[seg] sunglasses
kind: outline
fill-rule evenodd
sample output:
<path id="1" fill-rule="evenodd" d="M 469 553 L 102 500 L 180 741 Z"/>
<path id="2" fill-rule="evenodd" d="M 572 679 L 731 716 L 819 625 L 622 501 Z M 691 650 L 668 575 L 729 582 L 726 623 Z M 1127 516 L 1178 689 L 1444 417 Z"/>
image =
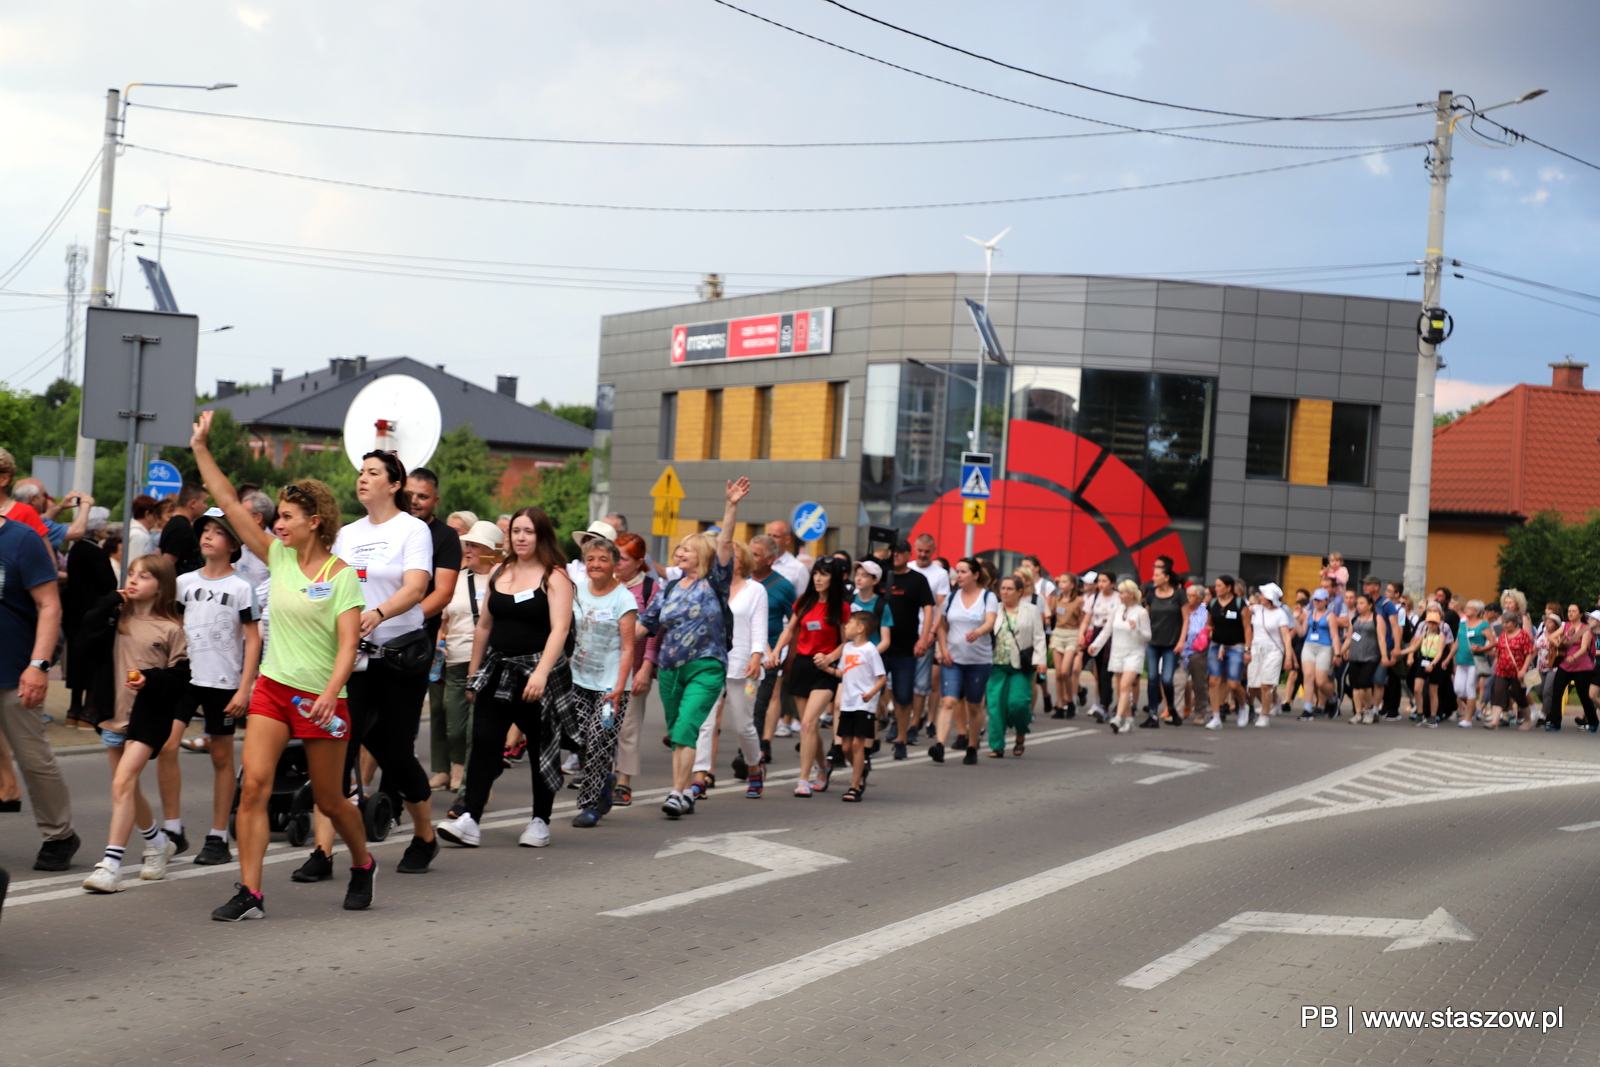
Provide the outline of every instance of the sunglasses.
<path id="1" fill-rule="evenodd" d="M 309 491 L 296 483 L 291 483 L 283 489 L 285 497 L 302 501 L 316 508 L 316 497 Z"/>

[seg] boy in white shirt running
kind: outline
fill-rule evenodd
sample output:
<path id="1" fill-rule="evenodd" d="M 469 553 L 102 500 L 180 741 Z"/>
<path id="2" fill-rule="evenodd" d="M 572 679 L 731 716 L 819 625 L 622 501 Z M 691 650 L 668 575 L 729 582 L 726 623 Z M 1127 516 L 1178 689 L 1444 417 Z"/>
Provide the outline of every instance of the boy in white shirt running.
<path id="1" fill-rule="evenodd" d="M 878 628 L 876 615 L 868 611 L 856 611 L 849 616 L 842 631 L 847 643 L 836 666 L 829 669 L 841 679 L 838 697 L 839 715 L 835 733 L 853 770 L 852 786 L 840 797 L 845 802 L 858 802 L 863 798 L 867 772 L 866 753 L 875 737 L 875 704 L 886 683 L 886 672 L 879 651 L 869 638 Z"/>
<path id="2" fill-rule="evenodd" d="M 203 713 L 213 772 L 213 819 L 205 843 L 193 862 L 204 866 L 231 862 L 228 826 L 235 793 L 234 735 L 237 723 L 246 716 L 261 657 L 262 641 L 255 588 L 232 567 L 241 556 L 241 543 L 224 517 L 207 511 L 194 523 L 204 567 L 177 577 L 178 602 L 183 606 L 185 634 L 189 645 L 191 709 Z"/>

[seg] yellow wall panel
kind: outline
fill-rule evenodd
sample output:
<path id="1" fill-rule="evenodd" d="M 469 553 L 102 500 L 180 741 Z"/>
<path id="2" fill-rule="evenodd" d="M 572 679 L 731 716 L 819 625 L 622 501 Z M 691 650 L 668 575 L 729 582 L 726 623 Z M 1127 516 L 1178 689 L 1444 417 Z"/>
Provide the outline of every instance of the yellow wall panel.
<path id="1" fill-rule="evenodd" d="M 724 389 L 722 405 L 722 419 L 720 459 L 742 461 L 757 458 L 760 431 L 758 394 L 755 387 Z"/>
<path id="2" fill-rule="evenodd" d="M 1302 588 L 1313 592 L 1319 585 L 1319 575 L 1324 565 L 1322 557 L 1302 556 L 1288 556 L 1285 561 L 1283 586 L 1286 602 L 1292 604 L 1295 590 Z"/>
<path id="3" fill-rule="evenodd" d="M 1466 599 L 1478 598 L 1491 605 L 1498 602 L 1500 574 L 1498 560 L 1498 550 L 1509 542 L 1502 526 L 1467 527 L 1432 527 L 1428 534 L 1427 593 L 1443 585 Z"/>
<path id="4" fill-rule="evenodd" d="M 775 460 L 806 460 L 829 459 L 834 456 L 833 427 L 834 390 L 829 382 L 804 382 L 774 385 L 772 394 L 773 412 L 771 458 Z"/>
<path id="5" fill-rule="evenodd" d="M 1326 485 L 1330 446 L 1332 401 L 1300 399 L 1296 404 L 1291 434 L 1289 476 L 1290 483 L 1313 485 Z"/>
<path id="6" fill-rule="evenodd" d="M 711 435 L 711 398 L 708 390 L 685 390 L 679 392 L 677 398 L 677 417 L 674 448 L 674 461 L 700 461 L 709 458 Z"/>

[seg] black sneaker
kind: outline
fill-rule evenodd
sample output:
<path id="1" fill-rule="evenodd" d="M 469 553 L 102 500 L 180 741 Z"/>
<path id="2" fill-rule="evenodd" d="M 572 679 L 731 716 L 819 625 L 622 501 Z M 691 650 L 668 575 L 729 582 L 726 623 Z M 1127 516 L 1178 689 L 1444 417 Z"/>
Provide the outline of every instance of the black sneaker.
<path id="1" fill-rule="evenodd" d="M 1075 718 L 1077 708 L 1075 702 L 1068 702 L 1065 708 L 1065 718 L 1070 720 Z"/>
<path id="2" fill-rule="evenodd" d="M 366 867 L 351 867 L 350 879 L 343 905 L 344 910 L 364 910 L 371 906 L 377 867 L 376 858 L 369 855 L 369 861 Z"/>
<path id="3" fill-rule="evenodd" d="M 943 763 L 945 751 L 942 743 L 935 741 L 928 749 L 929 758 L 934 762 L 939 763 Z"/>
<path id="4" fill-rule="evenodd" d="M 907 759 L 907 747 L 905 743 L 901 742 L 895 742 L 893 752 L 893 760 L 898 761 L 902 761 Z"/>
<path id="5" fill-rule="evenodd" d="M 198 865 L 218 865 L 230 862 L 232 857 L 228 844 L 221 836 L 208 834 L 205 838 L 203 845 L 193 862 Z"/>
<path id="6" fill-rule="evenodd" d="M 595 812 L 601 817 L 609 813 L 614 805 L 614 798 L 617 774 L 613 773 L 606 778 Z"/>
<path id="7" fill-rule="evenodd" d="M 968 738 L 966 734 L 958 734 L 952 747 L 959 749 L 967 748 L 969 743 Z"/>
<path id="8" fill-rule="evenodd" d="M 962 762 L 965 765 L 976 765 L 978 761 L 978 751 L 976 747 L 968 747 Z"/>
<path id="9" fill-rule="evenodd" d="M 228 922 L 265 918 L 263 896 L 247 889 L 240 883 L 236 883 L 237 892 L 231 899 L 210 914 L 214 920 Z"/>
<path id="10" fill-rule="evenodd" d="M 438 855 L 440 848 L 437 838 L 431 841 L 425 841 L 414 835 L 396 868 L 397 873 L 426 873 L 432 860 Z"/>
<path id="11" fill-rule="evenodd" d="M 33 869 L 39 871 L 64 871 L 70 867 L 72 858 L 81 845 L 81 839 L 74 831 L 68 837 L 44 842 L 37 853 Z"/>
<path id="12" fill-rule="evenodd" d="M 333 876 L 333 868 L 331 857 L 318 846 L 300 867 L 291 874 L 291 879 L 298 883 L 312 883 L 324 880 L 331 880 Z"/>
<path id="13" fill-rule="evenodd" d="M 1315 715 L 1309 710 L 1305 710 L 1297 717 L 1297 721 L 1305 722 L 1308 721 L 1314 721 Z"/>
<path id="14" fill-rule="evenodd" d="M 172 842 L 175 847 L 174 856 L 180 855 L 188 851 L 189 847 L 189 842 L 186 836 L 181 829 L 176 831 L 166 831 L 168 839 Z"/>
<path id="15" fill-rule="evenodd" d="M 918 736 L 920 729 L 919 725 L 914 724 L 908 727 L 906 739 L 906 743 L 910 745 L 914 745 L 918 743 Z"/>
<path id="16" fill-rule="evenodd" d="M 842 768 L 846 765 L 846 761 L 843 751 L 842 746 L 836 742 L 831 747 L 828 754 L 829 763 L 835 768 Z"/>
<path id="17" fill-rule="evenodd" d="M 771 762 L 772 749 L 770 739 L 761 739 L 760 746 L 762 755 L 760 761 L 763 765 Z"/>
<path id="18" fill-rule="evenodd" d="M 731 762 L 732 771 L 736 780 L 747 780 L 748 776 L 748 765 L 742 756 L 742 752 L 734 756 Z"/>

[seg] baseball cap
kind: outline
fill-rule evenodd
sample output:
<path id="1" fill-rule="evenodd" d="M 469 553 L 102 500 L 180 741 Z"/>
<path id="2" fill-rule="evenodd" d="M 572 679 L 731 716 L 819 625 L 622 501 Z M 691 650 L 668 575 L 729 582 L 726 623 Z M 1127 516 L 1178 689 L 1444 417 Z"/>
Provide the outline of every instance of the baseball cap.
<path id="1" fill-rule="evenodd" d="M 614 541 L 619 533 L 611 524 L 598 520 L 589 525 L 586 530 L 575 532 L 571 535 L 572 539 L 581 551 L 589 541 L 597 537 Z"/>
<path id="2" fill-rule="evenodd" d="M 235 530 L 227 520 L 220 508 L 213 507 L 208 509 L 193 523 L 193 532 L 197 539 L 201 536 L 207 525 L 214 523 L 220 527 L 234 543 L 235 547 L 230 557 L 230 562 L 238 562 L 242 554 L 241 550 L 242 542 Z"/>
<path id="3" fill-rule="evenodd" d="M 1320 587 L 1312 591 L 1311 596 L 1313 601 L 1323 601 L 1329 599 L 1329 594 L 1327 590 Z"/>
<path id="4" fill-rule="evenodd" d="M 1082 583 L 1086 585 L 1094 583 L 1098 577 L 1098 573 L 1091 570 L 1084 572 L 1080 579 Z"/>
<path id="5" fill-rule="evenodd" d="M 882 576 L 882 568 L 876 561 L 869 559 L 863 559 L 856 564 L 856 566 L 866 571 L 873 576 L 874 580 L 881 580 Z"/>
<path id="6" fill-rule="evenodd" d="M 905 540 L 900 540 L 893 543 L 892 550 L 895 553 L 909 553 L 913 551 L 912 547 L 909 541 Z"/>

